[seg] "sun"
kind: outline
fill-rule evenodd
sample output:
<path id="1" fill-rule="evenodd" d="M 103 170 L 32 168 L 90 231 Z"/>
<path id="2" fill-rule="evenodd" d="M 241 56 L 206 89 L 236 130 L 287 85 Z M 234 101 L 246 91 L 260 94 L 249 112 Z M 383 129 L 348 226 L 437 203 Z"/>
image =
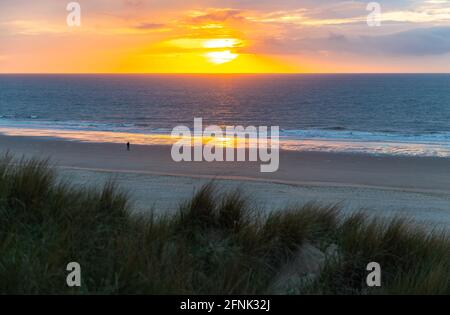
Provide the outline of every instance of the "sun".
<path id="1" fill-rule="evenodd" d="M 227 49 L 238 47 L 243 45 L 242 41 L 238 39 L 234 38 L 218 38 L 220 39 L 214 38 L 216 39 L 209 39 L 203 42 L 203 47 L 207 49 Z M 238 53 L 234 53 L 229 50 L 224 50 L 222 51 L 212 51 L 205 53 L 206 58 L 212 63 L 217 64 L 222 64 L 230 62 L 234 60 L 238 57 Z"/>
<path id="2" fill-rule="evenodd" d="M 230 62 L 234 60 L 238 57 L 238 54 L 234 53 L 233 54 L 230 50 L 226 50 L 224 51 L 217 51 L 209 52 L 205 54 L 206 58 L 212 63 L 217 64 L 222 64 Z"/>

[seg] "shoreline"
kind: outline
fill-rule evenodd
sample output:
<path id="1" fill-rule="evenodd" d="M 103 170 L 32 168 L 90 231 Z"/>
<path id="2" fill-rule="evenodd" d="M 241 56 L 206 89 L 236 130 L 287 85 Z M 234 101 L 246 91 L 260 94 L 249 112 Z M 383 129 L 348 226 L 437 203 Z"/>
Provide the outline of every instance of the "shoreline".
<path id="1" fill-rule="evenodd" d="M 377 156 L 412 157 L 429 157 L 450 158 L 450 142 L 446 140 L 429 139 L 423 136 L 413 141 L 392 135 L 376 136 L 377 133 L 362 132 L 347 130 L 342 134 L 336 135 L 330 130 L 304 130 L 299 134 L 295 136 L 287 131 L 282 130 L 279 139 L 280 149 L 285 151 L 306 152 L 317 152 L 353 154 L 365 154 Z M 130 141 L 136 145 L 172 145 L 181 139 L 194 142 L 198 132 L 192 134 L 192 138 L 172 137 L 169 128 L 164 131 L 146 132 L 135 130 L 118 130 L 114 131 L 100 130 L 53 128 L 49 121 L 42 126 L 25 125 L 4 124 L 0 118 L 0 135 L 6 136 L 38 138 L 52 140 L 76 141 L 90 143 L 111 143 L 122 144 Z M 224 134 L 223 140 L 208 139 L 212 143 L 220 147 L 233 141 Z M 259 141 L 254 139 L 249 141 L 251 146 L 257 145 Z M 326 133 L 320 136 L 315 135 L 315 133 Z M 354 134 L 364 134 L 355 138 Z M 38 125 L 43 121 L 37 121 Z M 288 133 L 283 136 L 283 132 Z"/>

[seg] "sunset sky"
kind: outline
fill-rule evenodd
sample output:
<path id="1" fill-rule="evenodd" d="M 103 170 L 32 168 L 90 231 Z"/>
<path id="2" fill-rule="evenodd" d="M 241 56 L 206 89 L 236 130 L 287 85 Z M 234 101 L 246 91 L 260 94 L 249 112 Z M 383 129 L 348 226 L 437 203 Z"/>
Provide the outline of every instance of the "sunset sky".
<path id="1" fill-rule="evenodd" d="M 337 72 L 450 72 L 450 0 L 378 0 L 382 10 L 381 27 L 367 26 L 367 1 L 305 0 L 236 0 L 78 0 L 81 7 L 81 27 L 69 27 L 66 22 L 68 0 L 0 0 L 0 72 L 5 73 L 234 73 Z"/>

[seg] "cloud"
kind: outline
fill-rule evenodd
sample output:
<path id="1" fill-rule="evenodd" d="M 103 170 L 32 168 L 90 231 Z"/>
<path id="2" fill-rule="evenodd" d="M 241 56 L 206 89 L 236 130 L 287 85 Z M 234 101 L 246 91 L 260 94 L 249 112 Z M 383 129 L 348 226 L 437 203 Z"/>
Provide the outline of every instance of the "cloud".
<path id="1" fill-rule="evenodd" d="M 144 22 L 135 26 L 136 29 L 143 30 L 153 30 L 165 28 L 166 26 L 165 24 L 157 23 Z"/>
<path id="2" fill-rule="evenodd" d="M 441 55 L 450 53 L 450 26 L 444 27 L 420 28 L 386 35 L 376 36 L 360 36 L 353 38 L 340 34 L 332 34 L 326 40 L 312 41 L 312 45 L 319 43 L 329 49 L 336 51 L 367 55 L 377 55 L 420 56 Z"/>
<path id="3" fill-rule="evenodd" d="M 450 53 L 450 26 L 442 27 L 420 28 L 385 35 L 371 36 L 356 36 L 352 37 L 339 33 L 331 33 L 327 36 L 318 38 L 284 39 L 269 38 L 262 41 L 252 49 L 256 51 L 263 51 L 275 54 L 293 54 L 305 52 L 312 53 L 323 51 L 338 53 L 346 53 L 369 56 L 373 55 L 408 56 L 424 56 L 441 55 Z"/>
<path id="4" fill-rule="evenodd" d="M 316 6 L 306 5 L 305 1 L 299 3 L 299 7 L 295 9 L 272 11 L 267 12 L 259 11 L 249 17 L 250 20 L 263 23 L 270 23 L 289 24 L 303 26 L 318 26 L 354 24 L 359 23 L 365 23 L 370 12 L 367 9 L 367 5 L 370 1 L 329 1 L 317 3 Z M 416 23 L 443 23 L 450 22 L 450 0 L 410 1 L 405 3 L 405 1 L 391 1 L 392 2 L 379 1 L 382 12 L 381 20 L 385 22 Z"/>
<path id="5" fill-rule="evenodd" d="M 125 6 L 130 7 L 135 7 L 133 8 L 140 7 L 143 5 L 143 1 L 141 0 L 123 0 Z"/>
<path id="6" fill-rule="evenodd" d="M 221 22 L 225 22 L 233 20 L 241 20 L 245 19 L 241 15 L 243 11 L 239 10 L 226 8 L 224 9 L 209 9 L 206 11 L 191 11 L 189 21 L 193 23 L 200 23 Z"/>
<path id="7" fill-rule="evenodd" d="M 67 24 L 62 24 L 52 23 L 46 20 L 16 19 L 18 20 L 11 20 L 0 23 L 0 26 L 5 29 L 5 33 L 8 32 L 13 34 L 30 35 L 55 34 L 68 32 Z"/>
<path id="8" fill-rule="evenodd" d="M 364 51 L 368 48 L 374 51 L 378 51 L 391 54 L 421 56 L 430 55 L 437 55 L 450 53 L 450 26 L 445 27 L 435 27 L 431 28 L 410 30 L 389 35 L 374 37 L 362 37 L 351 43 L 361 48 L 365 47 Z"/>

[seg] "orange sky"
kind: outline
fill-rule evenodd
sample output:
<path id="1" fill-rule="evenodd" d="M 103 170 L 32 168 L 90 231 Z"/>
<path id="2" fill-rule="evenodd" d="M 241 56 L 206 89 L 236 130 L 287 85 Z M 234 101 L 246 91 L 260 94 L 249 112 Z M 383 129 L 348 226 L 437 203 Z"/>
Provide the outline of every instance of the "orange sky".
<path id="1" fill-rule="evenodd" d="M 366 1 L 303 0 L 256 1 L 248 0 L 244 1 L 136 0 L 90 0 L 78 1 L 81 8 L 81 26 L 71 27 L 66 24 L 68 1 L 54 0 L 31 1 L 19 0 L 3 0 L 0 4 L 0 72 L 5 73 L 267 73 L 306 72 L 450 72 L 450 1 L 440 0 L 406 1 L 402 0 L 380 1 L 383 14 L 380 27 L 368 27 Z"/>

